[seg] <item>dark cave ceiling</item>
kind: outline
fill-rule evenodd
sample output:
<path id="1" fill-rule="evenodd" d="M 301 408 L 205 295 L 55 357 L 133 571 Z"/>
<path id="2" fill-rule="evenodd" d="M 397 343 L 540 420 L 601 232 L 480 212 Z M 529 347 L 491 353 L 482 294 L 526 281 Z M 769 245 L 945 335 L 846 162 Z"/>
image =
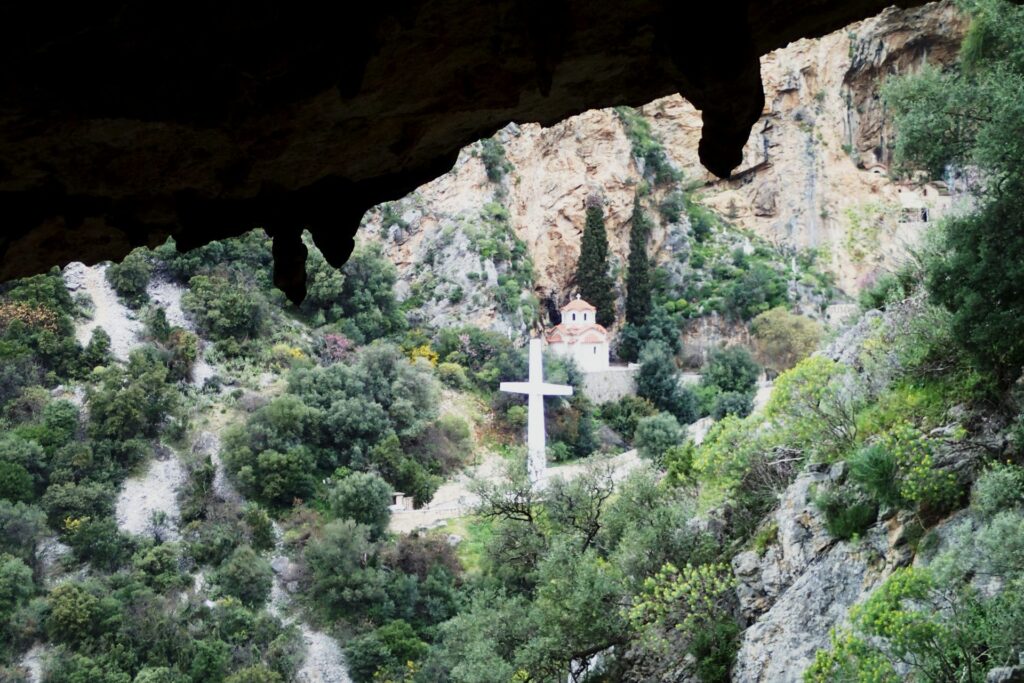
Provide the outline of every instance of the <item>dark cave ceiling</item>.
<path id="1" fill-rule="evenodd" d="M 72 261 L 118 260 L 135 246 L 154 246 L 173 236 L 182 250 L 262 226 L 274 237 L 275 281 L 294 300 L 305 294 L 303 230 L 307 228 L 332 264 L 344 263 L 363 212 L 377 203 L 402 196 L 450 169 L 460 148 L 513 121 L 551 124 L 588 109 L 624 104 L 639 105 L 677 91 L 703 112 L 700 159 L 711 172 L 724 177 L 741 162 L 741 149 L 764 104 L 757 57 L 799 38 L 819 36 L 876 13 L 892 3 L 884 0 L 721 0 L 710 2 L 592 0 L 414 1 L 330 4 L 270 0 L 254 3 L 80 3 L 59 10 L 42 2 L 0 5 L 0 218 L 0 281 L 28 275 Z"/>

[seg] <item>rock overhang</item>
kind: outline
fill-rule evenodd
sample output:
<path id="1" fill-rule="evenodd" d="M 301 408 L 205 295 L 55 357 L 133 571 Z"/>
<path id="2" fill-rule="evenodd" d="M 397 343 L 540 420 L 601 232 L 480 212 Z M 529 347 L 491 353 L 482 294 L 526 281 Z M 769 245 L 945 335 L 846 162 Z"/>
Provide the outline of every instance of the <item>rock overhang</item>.
<path id="1" fill-rule="evenodd" d="M 347 259 L 362 214 L 375 204 L 400 197 L 450 169 L 462 147 L 512 121 L 551 124 L 584 110 L 622 104 L 638 105 L 677 91 L 703 112 L 700 160 L 715 174 L 726 177 L 741 161 L 742 148 L 764 105 L 758 57 L 799 38 L 821 36 L 893 4 L 883 0 L 726 0 L 698 5 L 654 0 L 624 3 L 605 0 L 523 0 L 486 3 L 407 1 L 356 6 L 272 1 L 253 5 L 91 3 L 59 13 L 31 3 L 0 8 L 0 57 L 5 65 L 0 90 L 0 280 L 30 275 L 67 262 L 119 259 L 135 246 L 154 246 L 173 236 L 182 250 L 263 226 L 274 239 L 275 283 L 296 301 L 305 293 L 303 230 L 308 229 L 329 261 L 338 266 Z"/>

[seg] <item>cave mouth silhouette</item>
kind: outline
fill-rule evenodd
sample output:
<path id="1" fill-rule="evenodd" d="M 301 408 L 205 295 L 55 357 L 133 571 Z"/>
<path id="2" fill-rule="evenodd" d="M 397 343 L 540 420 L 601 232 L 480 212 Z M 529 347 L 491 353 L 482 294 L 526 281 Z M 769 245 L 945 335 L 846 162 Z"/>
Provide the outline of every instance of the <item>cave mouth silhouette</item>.
<path id="1" fill-rule="evenodd" d="M 741 150 L 764 105 L 758 57 L 802 37 L 817 37 L 882 11 L 890 0 L 720 0 L 695 6 L 676 1 L 516 0 L 476 3 L 447 0 L 325 5 L 277 0 L 248 5 L 188 2 L 127 4 L 107 0 L 54 11 L 42 3 L 8 3 L 0 9 L 0 189 L 0 281 L 26 276 L 74 261 L 121 260 L 134 246 L 156 246 L 172 236 L 182 251 L 262 226 L 274 239 L 275 283 L 295 302 L 305 295 L 303 229 L 308 229 L 329 262 L 338 267 L 349 257 L 361 216 L 373 205 L 400 197 L 450 169 L 462 147 L 513 121 L 549 125 L 589 109 L 641 104 L 679 92 L 703 113 L 700 160 L 712 173 L 725 178 L 742 160 Z"/>

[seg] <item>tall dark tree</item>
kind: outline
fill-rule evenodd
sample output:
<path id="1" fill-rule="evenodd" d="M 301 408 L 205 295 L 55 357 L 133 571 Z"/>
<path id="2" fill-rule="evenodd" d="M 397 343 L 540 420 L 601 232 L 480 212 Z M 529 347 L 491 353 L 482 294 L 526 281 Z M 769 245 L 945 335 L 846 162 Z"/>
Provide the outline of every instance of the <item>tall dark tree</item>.
<path id="1" fill-rule="evenodd" d="M 586 219 L 576 279 L 581 297 L 597 308 L 597 322 L 602 325 L 611 325 L 615 319 L 613 286 L 608 271 L 608 247 L 603 215 L 602 200 L 598 195 L 592 194 L 586 198 Z"/>
<path id="2" fill-rule="evenodd" d="M 650 263 L 647 251 L 647 246 L 650 230 L 650 222 L 640 204 L 640 197 L 638 192 L 634 199 L 634 208 L 631 221 L 630 246 L 626 284 L 627 288 L 625 317 L 628 323 L 639 326 L 644 323 L 651 309 Z"/>

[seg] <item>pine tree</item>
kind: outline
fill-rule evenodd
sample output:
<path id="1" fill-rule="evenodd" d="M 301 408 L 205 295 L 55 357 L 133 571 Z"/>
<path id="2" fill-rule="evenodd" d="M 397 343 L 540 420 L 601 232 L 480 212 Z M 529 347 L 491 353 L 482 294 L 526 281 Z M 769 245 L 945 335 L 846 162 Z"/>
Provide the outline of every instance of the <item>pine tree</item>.
<path id="1" fill-rule="evenodd" d="M 580 296 L 596 308 L 596 318 L 598 323 L 605 326 L 611 325 L 615 318 L 613 285 L 608 273 L 608 247 L 603 215 L 602 202 L 598 195 L 589 195 L 586 201 L 586 220 L 576 278 L 579 289 Z"/>
<path id="2" fill-rule="evenodd" d="M 651 297 L 650 264 L 647 252 L 647 243 L 650 231 L 650 222 L 641 207 L 639 193 L 634 198 L 634 207 L 630 237 L 630 249 L 628 262 L 626 306 L 625 315 L 627 323 L 637 326 L 642 326 L 651 310 Z"/>

